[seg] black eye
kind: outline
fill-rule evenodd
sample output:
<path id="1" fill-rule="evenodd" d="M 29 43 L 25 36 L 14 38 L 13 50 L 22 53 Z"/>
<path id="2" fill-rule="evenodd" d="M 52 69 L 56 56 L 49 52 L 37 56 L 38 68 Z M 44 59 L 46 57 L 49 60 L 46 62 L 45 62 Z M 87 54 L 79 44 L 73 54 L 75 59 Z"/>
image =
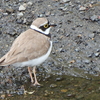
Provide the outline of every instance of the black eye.
<path id="1" fill-rule="evenodd" d="M 44 27 L 44 28 L 48 28 L 49 26 L 49 24 L 45 24 Z"/>

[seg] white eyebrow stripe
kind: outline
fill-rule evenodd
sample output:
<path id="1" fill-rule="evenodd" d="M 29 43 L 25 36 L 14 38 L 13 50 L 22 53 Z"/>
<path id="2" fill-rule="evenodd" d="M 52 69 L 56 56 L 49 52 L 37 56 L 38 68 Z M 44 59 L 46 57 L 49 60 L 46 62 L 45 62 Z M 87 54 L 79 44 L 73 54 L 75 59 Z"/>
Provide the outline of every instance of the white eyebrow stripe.
<path id="1" fill-rule="evenodd" d="M 33 29 L 34 29 L 42 33 L 45 33 L 43 31 L 34 25 L 31 25 L 30 28 Z"/>
<path id="2" fill-rule="evenodd" d="M 50 27 L 44 31 L 43 31 L 34 25 L 31 25 L 30 28 L 38 31 L 42 33 L 47 35 L 48 34 L 49 34 L 51 27 Z"/>

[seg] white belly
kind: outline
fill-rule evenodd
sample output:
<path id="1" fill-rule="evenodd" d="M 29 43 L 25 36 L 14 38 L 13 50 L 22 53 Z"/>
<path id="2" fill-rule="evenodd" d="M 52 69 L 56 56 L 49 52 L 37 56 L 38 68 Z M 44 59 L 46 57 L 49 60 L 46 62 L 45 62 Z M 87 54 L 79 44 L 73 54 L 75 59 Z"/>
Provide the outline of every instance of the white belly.
<path id="1" fill-rule="evenodd" d="M 42 63 L 47 59 L 50 54 L 52 47 L 52 41 L 50 41 L 50 47 L 47 53 L 44 55 L 38 58 L 24 62 L 12 64 L 15 66 L 21 67 L 28 66 L 29 66 L 29 67 L 38 65 Z"/>

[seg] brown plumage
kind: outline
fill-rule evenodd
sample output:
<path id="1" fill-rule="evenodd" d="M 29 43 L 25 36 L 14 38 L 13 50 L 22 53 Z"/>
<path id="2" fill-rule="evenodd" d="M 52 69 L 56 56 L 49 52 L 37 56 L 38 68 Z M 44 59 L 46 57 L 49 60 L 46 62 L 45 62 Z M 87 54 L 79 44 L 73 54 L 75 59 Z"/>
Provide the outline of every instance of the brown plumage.
<path id="1" fill-rule="evenodd" d="M 17 37 L 13 43 L 11 48 L 9 52 L 0 59 L 0 66 L 4 66 L 13 64 L 19 62 L 23 62 L 37 58 L 45 54 L 47 53 L 45 52 L 47 52 L 50 45 L 49 40 L 49 38 L 48 37 L 41 34 L 37 32 L 33 32 L 35 31 L 31 29 L 28 29 L 28 30 L 24 32 L 18 37 Z"/>
<path id="2" fill-rule="evenodd" d="M 13 43 L 11 48 L 10 51 L 7 52 L 0 60 L 0 66 L 5 66 L 9 65 L 16 64 L 21 67 L 24 66 L 28 66 L 28 69 L 31 79 L 32 84 L 34 82 L 33 79 L 30 69 L 29 65 L 30 66 L 34 66 L 40 64 L 46 60 L 50 53 L 52 48 L 52 41 L 51 41 L 49 36 L 50 36 L 49 32 L 51 27 L 56 25 L 49 25 L 49 23 L 47 19 L 45 18 L 37 18 L 32 24 L 30 29 L 29 29 L 22 33 L 17 37 Z M 33 71 L 35 79 L 35 83 L 33 84 L 38 85 L 39 85 L 38 80 L 37 82 L 35 71 L 35 66 L 33 70 Z"/>

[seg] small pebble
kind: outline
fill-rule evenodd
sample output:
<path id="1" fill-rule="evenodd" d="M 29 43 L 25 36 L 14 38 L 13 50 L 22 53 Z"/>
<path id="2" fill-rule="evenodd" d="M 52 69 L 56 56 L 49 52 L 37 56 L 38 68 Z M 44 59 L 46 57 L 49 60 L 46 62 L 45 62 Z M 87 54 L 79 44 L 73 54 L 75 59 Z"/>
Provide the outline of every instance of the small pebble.
<path id="1" fill-rule="evenodd" d="M 71 97 L 75 97 L 75 94 L 69 94 L 66 96 Z"/>
<path id="2" fill-rule="evenodd" d="M 9 13 L 13 13 L 15 11 L 11 8 L 6 8 L 6 12 Z"/>
<path id="3" fill-rule="evenodd" d="M 27 4 L 31 6 L 33 3 L 29 1 Z"/>
<path id="4" fill-rule="evenodd" d="M 79 9 L 79 11 L 83 11 L 86 10 L 86 7 L 81 6 Z"/>
<path id="5" fill-rule="evenodd" d="M 98 52 L 100 52 L 100 49 L 95 50 Z"/>
<path id="6" fill-rule="evenodd" d="M 59 77 L 54 80 L 58 81 L 62 81 L 62 77 Z"/>
<path id="7" fill-rule="evenodd" d="M 91 34 L 89 34 L 90 39 L 91 38 L 94 38 L 95 34 L 93 33 Z"/>
<path id="8" fill-rule="evenodd" d="M 61 3 L 66 3 L 70 2 L 70 0 L 61 0 Z"/>
<path id="9" fill-rule="evenodd" d="M 23 20 L 19 19 L 17 21 L 18 24 L 22 24 L 23 22 Z"/>
<path id="10" fill-rule="evenodd" d="M 41 14 L 40 13 L 39 17 L 43 17 L 45 15 Z"/>
<path id="11" fill-rule="evenodd" d="M 25 4 L 21 5 L 20 4 L 19 11 L 23 11 L 26 10 L 27 5 Z"/>
<path id="12" fill-rule="evenodd" d="M 98 16 L 96 15 L 94 15 L 89 18 L 93 21 L 97 21 L 98 20 Z"/>
<path id="13" fill-rule="evenodd" d="M 55 84 L 51 84 L 50 87 L 52 88 L 56 88 L 58 86 Z"/>
<path id="14" fill-rule="evenodd" d="M 75 51 L 78 52 L 79 52 L 79 48 L 76 48 Z"/>
<path id="15" fill-rule="evenodd" d="M 21 12 L 17 14 L 17 18 L 19 18 L 23 17 L 24 14 Z"/>
<path id="16" fill-rule="evenodd" d="M 95 52 L 95 57 L 99 57 L 100 53 L 98 51 L 96 54 Z"/>
<path id="17" fill-rule="evenodd" d="M 5 94 L 2 94 L 1 97 L 3 100 L 5 98 Z"/>
<path id="18" fill-rule="evenodd" d="M 90 58 L 93 56 L 93 53 L 89 54 L 86 56 Z"/>
<path id="19" fill-rule="evenodd" d="M 48 12 L 44 15 L 48 16 L 52 13 L 50 12 Z"/>
<path id="20" fill-rule="evenodd" d="M 7 13 L 3 13 L 4 16 L 7 16 L 9 14 Z"/>
<path id="21" fill-rule="evenodd" d="M 68 91 L 67 89 L 62 89 L 61 92 L 64 93 Z"/>
<path id="22" fill-rule="evenodd" d="M 86 64 L 89 64 L 91 61 L 88 59 L 86 59 L 82 61 Z"/>

